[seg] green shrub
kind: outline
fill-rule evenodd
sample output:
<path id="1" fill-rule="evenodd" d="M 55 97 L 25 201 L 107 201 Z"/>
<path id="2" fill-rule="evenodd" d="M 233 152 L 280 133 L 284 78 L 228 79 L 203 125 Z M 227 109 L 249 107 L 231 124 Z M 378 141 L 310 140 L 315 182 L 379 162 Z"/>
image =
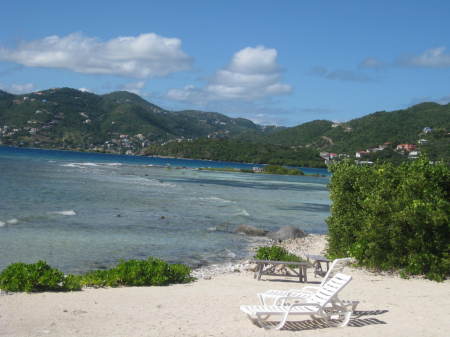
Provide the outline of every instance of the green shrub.
<path id="1" fill-rule="evenodd" d="M 80 290 L 81 286 L 78 278 L 72 275 L 65 276 L 61 271 L 52 268 L 44 261 L 39 261 L 33 264 L 17 263 L 12 264 L 5 268 L 0 275 L 0 288 L 7 291 L 18 292 L 59 291 Z"/>
<path id="2" fill-rule="evenodd" d="M 11 265 L 4 269 L 0 276 L 0 289 L 13 292 L 62 291 L 80 290 L 82 286 L 100 287 L 137 286 L 159 286 L 177 283 L 186 283 L 194 280 L 190 275 L 191 271 L 189 267 L 181 264 L 169 264 L 164 261 L 151 257 L 146 260 L 137 260 L 121 261 L 116 267 L 106 270 L 97 270 L 89 272 L 83 275 L 64 275 L 61 271 L 52 268 L 43 261 L 39 261 L 34 264 L 16 263 Z"/>
<path id="3" fill-rule="evenodd" d="M 285 167 L 278 165 L 268 165 L 263 168 L 264 173 L 274 174 L 287 175 L 304 175 L 304 172 L 298 169 L 289 169 Z"/>
<path id="4" fill-rule="evenodd" d="M 260 260 L 283 261 L 288 261 L 297 262 L 302 261 L 302 259 L 294 254 L 290 254 L 287 250 L 279 246 L 275 246 L 259 247 L 256 254 L 253 258 Z"/>
<path id="5" fill-rule="evenodd" d="M 332 176 L 330 185 L 332 202 L 331 215 L 327 220 L 329 228 L 329 244 L 328 253 L 333 257 L 353 256 L 360 264 L 371 268 L 383 270 L 401 270 L 403 275 L 425 274 L 430 279 L 441 280 L 450 274 L 450 223 L 450 169 L 447 165 L 440 163 L 431 164 L 426 158 L 407 162 L 397 166 L 387 163 L 370 166 L 361 166 L 345 161 L 331 166 Z"/>
<path id="6" fill-rule="evenodd" d="M 136 260 L 122 261 L 114 268 L 107 270 L 98 270 L 90 272 L 84 275 L 81 283 L 86 286 L 102 287 L 107 286 L 113 287 L 124 286 L 158 286 L 176 283 L 186 283 L 192 281 L 190 274 L 190 268 L 184 265 L 176 264 L 169 264 L 165 261 L 150 257 L 146 260 Z"/>

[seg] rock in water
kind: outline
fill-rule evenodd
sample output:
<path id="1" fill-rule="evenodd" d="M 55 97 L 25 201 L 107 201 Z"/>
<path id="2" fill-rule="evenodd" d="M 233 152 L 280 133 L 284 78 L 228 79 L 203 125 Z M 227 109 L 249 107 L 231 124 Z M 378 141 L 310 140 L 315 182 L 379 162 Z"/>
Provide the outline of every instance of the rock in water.
<path id="1" fill-rule="evenodd" d="M 267 236 L 268 237 L 273 240 L 278 240 L 280 241 L 289 239 L 302 238 L 307 236 L 307 234 L 302 230 L 298 228 L 291 226 L 285 226 L 276 231 L 268 233 Z"/>
<path id="2" fill-rule="evenodd" d="M 249 225 L 241 224 L 243 225 L 239 225 L 234 231 L 236 233 L 241 233 L 246 235 L 255 236 L 265 236 L 268 232 L 268 231 L 257 228 L 253 226 Z"/>

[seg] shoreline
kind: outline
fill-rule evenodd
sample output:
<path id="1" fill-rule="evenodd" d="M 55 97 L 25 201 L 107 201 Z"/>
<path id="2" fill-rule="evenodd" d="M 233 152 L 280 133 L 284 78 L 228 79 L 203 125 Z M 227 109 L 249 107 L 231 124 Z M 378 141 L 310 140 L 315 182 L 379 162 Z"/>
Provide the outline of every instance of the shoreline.
<path id="1" fill-rule="evenodd" d="M 107 337 L 194 337 L 222 337 L 226 336 L 241 337 L 295 337 L 340 337 L 377 337 L 381 335 L 400 337 L 447 337 L 449 328 L 448 315 L 450 308 L 448 297 L 450 290 L 450 279 L 439 283 L 420 278 L 402 279 L 396 275 L 373 273 L 362 269 L 346 266 L 343 273 L 353 276 L 352 282 L 339 294 L 342 299 L 360 301 L 347 327 L 339 328 L 331 327 L 321 321 L 315 321 L 306 316 L 293 316 L 285 329 L 268 331 L 253 325 L 239 309 L 242 304 L 258 304 L 257 293 L 271 289 L 282 290 L 312 285 L 317 286 L 322 279 L 313 275 L 312 268 L 308 268 L 308 284 L 303 284 L 286 278 L 265 276 L 259 282 L 253 278 L 253 272 L 246 270 L 230 270 L 207 279 L 200 279 L 191 283 L 158 287 L 86 288 L 78 292 L 58 293 L 47 292 L 28 294 L 24 293 L 0 294 L 0 336 L 9 337 Z M 307 239 L 287 240 L 284 244 L 294 250 L 312 254 L 321 251 L 326 244 L 325 235 L 314 235 Z"/>
<path id="2" fill-rule="evenodd" d="M 249 252 L 254 253 L 258 247 L 274 245 L 278 245 L 286 249 L 290 253 L 294 254 L 306 260 L 306 254 L 319 255 L 323 255 L 325 252 L 327 234 L 309 234 L 302 238 L 283 240 L 280 244 L 268 238 L 264 241 L 255 242 L 249 245 Z M 235 261 L 216 264 L 206 265 L 193 269 L 191 275 L 197 278 L 209 280 L 220 275 L 244 272 L 253 271 L 253 266 L 251 262 L 252 256 L 250 255 L 246 258 Z"/>
<path id="3" fill-rule="evenodd" d="M 129 157 L 150 158 L 172 159 L 179 160 L 202 161 L 209 162 L 224 163 L 228 163 L 248 165 L 259 165 L 261 166 L 270 164 L 264 163 L 253 163 L 241 162 L 225 161 L 205 159 L 190 158 L 170 156 L 151 155 L 137 154 L 129 155 L 118 153 L 105 152 L 84 150 L 79 149 L 77 150 L 73 149 L 53 148 L 44 148 L 23 146 L 0 144 L 0 147 L 19 149 L 41 150 L 48 151 L 60 151 L 78 153 L 100 154 L 103 155 L 113 155 Z M 295 166 L 299 168 L 314 169 L 318 169 L 327 170 L 327 168 L 319 167 L 307 167 Z"/>

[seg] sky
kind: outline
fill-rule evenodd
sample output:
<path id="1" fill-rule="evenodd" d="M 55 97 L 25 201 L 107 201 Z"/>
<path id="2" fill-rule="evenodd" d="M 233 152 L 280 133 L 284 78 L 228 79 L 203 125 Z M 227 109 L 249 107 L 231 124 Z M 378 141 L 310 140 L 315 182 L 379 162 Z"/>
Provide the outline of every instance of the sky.
<path id="1" fill-rule="evenodd" d="M 124 1 L 117 3 L 110 1 L 28 1 L 16 0 L 3 3 L 1 7 L 0 34 L 0 89 L 18 94 L 58 87 L 69 87 L 101 94 L 119 90 L 127 90 L 138 94 L 147 100 L 169 110 L 193 109 L 219 112 L 232 117 L 243 117 L 260 124 L 291 126 L 318 119 L 345 121 L 378 111 L 403 109 L 420 102 L 433 101 L 442 104 L 450 103 L 450 0 L 347 1 L 265 0 L 207 0 Z"/>

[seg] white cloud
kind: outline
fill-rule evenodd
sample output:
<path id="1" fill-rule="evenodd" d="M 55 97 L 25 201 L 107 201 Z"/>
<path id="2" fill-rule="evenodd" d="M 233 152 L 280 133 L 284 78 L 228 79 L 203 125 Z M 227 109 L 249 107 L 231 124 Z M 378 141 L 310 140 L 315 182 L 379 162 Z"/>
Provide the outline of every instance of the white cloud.
<path id="1" fill-rule="evenodd" d="M 432 67 L 439 68 L 450 67 L 450 54 L 445 52 L 447 47 L 440 46 L 442 47 L 432 48 L 427 50 L 420 55 L 411 57 L 405 58 L 400 61 L 401 64 L 412 66 L 427 67 Z"/>
<path id="2" fill-rule="evenodd" d="M 145 85 L 145 81 L 136 81 L 138 82 L 133 82 L 124 84 L 119 87 L 119 89 L 128 91 L 139 95 L 141 94 L 141 90 Z"/>
<path id="3" fill-rule="evenodd" d="M 14 94 L 20 94 L 33 92 L 36 88 L 34 84 L 32 83 L 16 84 L 4 85 L 0 83 L 0 89 Z"/>
<path id="4" fill-rule="evenodd" d="M 371 82 L 375 80 L 364 73 L 351 70 L 337 69 L 339 70 L 330 70 L 324 67 L 318 66 L 310 70 L 309 74 L 320 77 L 330 80 L 347 81 L 360 82 Z"/>
<path id="5" fill-rule="evenodd" d="M 277 50 L 266 48 L 262 46 L 257 47 L 248 47 L 241 50 L 234 54 L 229 65 L 222 69 L 220 69 L 210 78 L 205 86 L 200 88 L 190 85 L 186 86 L 181 89 L 172 89 L 168 91 L 166 96 L 170 99 L 181 101 L 187 101 L 202 105 L 209 101 L 226 100 L 238 100 L 251 101 L 267 97 L 285 94 L 292 92 L 292 86 L 280 82 L 282 73 L 277 62 Z"/>
<path id="6" fill-rule="evenodd" d="M 83 87 L 78 89 L 78 90 L 82 92 L 86 92 L 90 93 L 93 91 L 87 88 Z"/>
<path id="7" fill-rule="evenodd" d="M 372 57 L 368 57 L 361 62 L 360 67 L 364 68 L 379 69 L 384 67 L 385 66 L 384 62 Z"/>
<path id="8" fill-rule="evenodd" d="M 82 73 L 93 74 L 107 74 L 141 78 L 157 76 L 164 76 L 174 72 L 186 70 L 191 67 L 192 59 L 181 50 L 181 40 L 174 38 L 166 38 L 153 33 L 141 34 L 137 36 L 117 37 L 104 42 L 94 38 L 85 36 L 80 33 L 74 33 L 63 37 L 55 36 L 49 36 L 42 39 L 21 43 L 14 49 L 0 48 L 0 60 L 14 62 L 25 66 L 36 67 L 62 68 Z"/>
<path id="9" fill-rule="evenodd" d="M 450 103 L 450 95 L 449 95 L 442 97 L 436 100 L 436 102 L 443 105 L 448 104 Z"/>

